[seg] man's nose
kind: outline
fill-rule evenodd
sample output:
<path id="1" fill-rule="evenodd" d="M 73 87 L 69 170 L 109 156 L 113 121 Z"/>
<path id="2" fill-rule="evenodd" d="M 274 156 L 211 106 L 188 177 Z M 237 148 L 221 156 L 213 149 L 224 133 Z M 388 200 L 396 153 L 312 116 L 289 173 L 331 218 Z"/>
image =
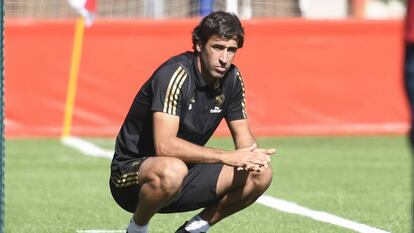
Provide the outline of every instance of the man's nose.
<path id="1" fill-rule="evenodd" d="M 228 60 L 227 61 L 228 57 L 228 52 L 226 49 L 222 51 L 220 55 L 219 59 L 222 64 L 227 64 Z"/>

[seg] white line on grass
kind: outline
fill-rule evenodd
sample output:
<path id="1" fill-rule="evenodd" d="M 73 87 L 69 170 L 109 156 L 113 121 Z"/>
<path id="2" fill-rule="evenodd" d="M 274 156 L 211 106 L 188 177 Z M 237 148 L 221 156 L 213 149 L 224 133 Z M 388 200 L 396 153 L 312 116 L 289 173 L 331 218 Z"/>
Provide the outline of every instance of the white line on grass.
<path id="1" fill-rule="evenodd" d="M 61 142 L 65 145 L 78 150 L 84 154 L 87 155 L 94 157 L 99 157 L 110 158 L 110 160 L 113 156 L 113 152 L 111 151 L 105 150 L 99 147 L 94 144 L 76 137 L 63 137 Z"/>
<path id="2" fill-rule="evenodd" d="M 273 208 L 278 210 L 284 212 L 295 214 L 311 218 L 315 220 L 339 226 L 356 231 L 362 233 L 391 233 L 386 231 L 363 224 L 359 223 L 336 216 L 322 211 L 316 211 L 299 205 L 293 202 L 289 202 L 284 200 L 265 195 L 263 195 L 255 202 L 265 206 Z M 103 149 L 99 147 L 94 144 L 76 137 L 66 137 L 61 139 L 63 144 L 78 150 L 85 154 L 90 156 L 97 157 L 112 158 L 113 152 Z M 114 233 L 125 232 L 120 230 L 78 230 L 77 233 Z"/>
<path id="3" fill-rule="evenodd" d="M 315 211 L 299 205 L 293 202 L 289 202 L 284 200 L 265 195 L 262 195 L 256 202 L 269 207 L 285 212 L 289 213 L 296 214 L 308 217 L 318 221 L 324 222 L 339 226 L 356 231 L 362 233 L 389 233 L 389 232 L 379 229 L 363 224 L 348 220 L 334 215 L 321 211 Z"/>
<path id="4" fill-rule="evenodd" d="M 75 232 L 80 233 L 125 233 L 125 230 L 78 230 Z"/>

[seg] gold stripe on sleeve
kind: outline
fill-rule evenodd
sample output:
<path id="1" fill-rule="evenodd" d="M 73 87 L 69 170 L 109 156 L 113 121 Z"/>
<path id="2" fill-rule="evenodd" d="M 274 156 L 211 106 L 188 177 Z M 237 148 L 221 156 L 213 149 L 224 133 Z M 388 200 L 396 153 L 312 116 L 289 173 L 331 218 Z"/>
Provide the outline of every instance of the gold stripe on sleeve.
<path id="1" fill-rule="evenodd" d="M 183 84 L 187 77 L 187 73 L 185 73 L 178 85 L 178 87 L 176 91 L 175 92 L 172 105 L 173 106 L 172 113 L 172 114 L 176 115 L 176 109 L 178 98 L 179 93 L 181 92 L 181 88 Z"/>
<path id="2" fill-rule="evenodd" d="M 245 97 L 245 87 L 242 76 L 241 76 L 240 72 L 237 72 L 237 76 L 239 79 L 241 83 L 242 91 L 242 95 L 243 99 L 241 105 L 242 103 L 242 106 L 243 118 L 247 118 L 246 104 Z"/>
<path id="3" fill-rule="evenodd" d="M 176 88 L 180 85 L 179 84 L 183 78 L 186 73 L 183 69 L 182 71 L 180 71 L 178 75 L 173 84 L 171 92 L 169 93 L 168 100 L 168 111 L 166 111 L 170 114 L 172 114 L 176 115 L 173 113 L 174 103 L 174 96 L 177 91 L 179 92 L 180 91 L 179 88 Z"/>
<path id="4" fill-rule="evenodd" d="M 164 100 L 163 112 L 167 112 L 168 104 L 169 94 L 170 96 L 172 86 L 181 70 L 183 70 L 183 69 L 180 65 L 177 70 L 174 73 L 169 83 Z"/>

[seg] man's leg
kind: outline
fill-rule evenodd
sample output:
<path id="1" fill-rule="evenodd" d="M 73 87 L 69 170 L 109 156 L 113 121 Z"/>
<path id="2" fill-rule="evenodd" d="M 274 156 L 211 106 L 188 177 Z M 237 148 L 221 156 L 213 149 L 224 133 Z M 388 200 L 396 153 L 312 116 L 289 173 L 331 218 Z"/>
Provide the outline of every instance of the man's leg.
<path id="1" fill-rule="evenodd" d="M 171 200 L 180 189 L 182 182 L 188 171 L 185 163 L 178 159 L 166 157 L 150 157 L 144 161 L 139 170 L 139 182 L 141 186 L 139 193 L 139 198 L 138 205 L 134 214 L 133 219 L 136 224 L 142 226 L 146 225 L 154 214 Z"/>
<path id="2" fill-rule="evenodd" d="M 250 205 L 262 195 L 270 185 L 272 180 L 272 172 L 271 167 L 267 168 L 261 172 L 256 172 L 236 171 L 236 169 L 228 166 L 224 166 L 220 174 L 217 185 L 217 193 L 221 200 L 216 204 L 204 209 L 199 215 L 204 220 L 208 221 L 209 225 L 213 225 L 224 218 L 245 208 Z"/>
<path id="3" fill-rule="evenodd" d="M 189 221 L 179 228 L 176 232 L 207 232 L 210 226 L 218 222 L 224 218 L 245 208 L 254 202 L 259 197 L 260 197 L 269 186 L 272 179 L 272 171 L 270 167 L 260 172 L 256 172 L 236 171 L 235 167 L 223 166 L 218 179 L 216 191 L 218 196 L 220 197 L 219 202 L 205 208 L 199 215 L 195 216 Z"/>

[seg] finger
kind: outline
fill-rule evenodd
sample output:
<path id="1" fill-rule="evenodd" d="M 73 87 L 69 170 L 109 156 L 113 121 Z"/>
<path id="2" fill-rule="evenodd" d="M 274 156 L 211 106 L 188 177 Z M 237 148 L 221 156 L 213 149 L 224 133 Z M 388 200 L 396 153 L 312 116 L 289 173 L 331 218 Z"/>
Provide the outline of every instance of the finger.
<path id="1" fill-rule="evenodd" d="M 254 169 L 254 171 L 259 172 L 261 172 L 265 169 L 264 166 L 256 166 Z"/>
<path id="2" fill-rule="evenodd" d="M 264 171 L 265 168 L 264 167 L 260 167 L 255 171 L 257 172 L 261 173 L 260 172 Z"/>
<path id="3" fill-rule="evenodd" d="M 276 153 L 276 149 L 275 148 L 271 148 L 269 149 L 265 149 L 265 152 L 264 153 L 268 154 L 266 155 L 271 155 Z"/>
<path id="4" fill-rule="evenodd" d="M 265 149 L 263 148 L 259 148 L 254 151 L 257 152 L 263 153 L 269 155 L 275 154 L 276 153 L 276 149 L 274 148 Z"/>
<path id="5" fill-rule="evenodd" d="M 246 166 L 246 170 L 249 171 L 254 171 L 258 169 L 260 167 L 257 165 L 253 164 L 249 164 L 247 165 Z"/>
<path id="6" fill-rule="evenodd" d="M 268 168 L 269 166 L 268 162 L 263 161 L 263 162 L 254 161 L 250 164 L 247 164 L 251 167 L 248 167 L 252 169 L 251 170 L 257 171 L 258 169 L 261 170 Z"/>
<path id="7" fill-rule="evenodd" d="M 249 162 L 254 165 L 263 166 L 267 165 L 267 163 L 271 160 L 269 159 L 270 160 L 265 159 L 267 160 L 255 159 L 254 160 L 250 160 Z"/>
<path id="8" fill-rule="evenodd" d="M 261 153 L 258 154 L 257 153 L 254 159 L 255 160 L 261 161 L 262 163 L 266 163 L 270 161 L 271 161 L 271 159 L 269 155 Z"/>

